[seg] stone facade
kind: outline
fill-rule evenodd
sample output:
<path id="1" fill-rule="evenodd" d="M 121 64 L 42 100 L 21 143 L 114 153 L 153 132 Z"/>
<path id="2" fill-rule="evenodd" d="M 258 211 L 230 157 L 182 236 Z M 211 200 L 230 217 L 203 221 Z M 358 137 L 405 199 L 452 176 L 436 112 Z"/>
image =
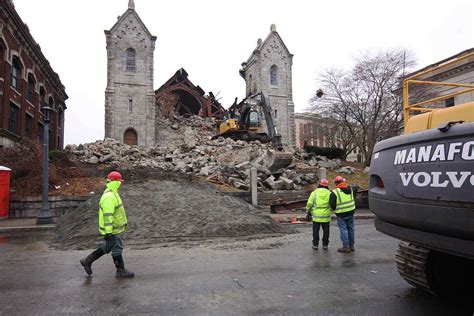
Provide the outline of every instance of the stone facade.
<path id="1" fill-rule="evenodd" d="M 114 139 L 131 145 L 135 144 L 150 147 L 155 144 L 155 127 L 156 123 L 155 110 L 155 96 L 153 86 L 153 67 L 156 36 L 152 36 L 136 12 L 134 2 L 130 0 L 127 11 L 121 16 L 111 30 L 105 32 L 106 36 L 107 60 L 107 86 L 105 92 L 105 137 Z"/>
<path id="2" fill-rule="evenodd" d="M 242 63 L 242 68 L 240 72 L 246 83 L 246 96 L 262 91 L 267 93 L 269 97 L 269 102 L 273 110 L 277 128 L 282 137 L 282 142 L 285 146 L 292 147 L 295 145 L 294 106 L 292 92 L 292 62 L 293 56 L 288 50 L 278 33 L 277 33 L 275 25 L 271 25 L 270 33 L 264 41 L 259 39 L 256 47 L 251 55 L 246 62 Z"/>

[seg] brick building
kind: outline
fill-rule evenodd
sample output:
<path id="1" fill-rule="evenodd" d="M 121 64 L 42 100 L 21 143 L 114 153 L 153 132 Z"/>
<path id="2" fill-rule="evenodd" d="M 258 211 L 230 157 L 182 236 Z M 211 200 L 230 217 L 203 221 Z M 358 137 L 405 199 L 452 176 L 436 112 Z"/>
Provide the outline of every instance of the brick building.
<path id="1" fill-rule="evenodd" d="M 47 105 L 55 110 L 50 115 L 51 120 L 49 132 L 50 149 L 62 149 L 64 142 L 64 114 L 68 97 L 57 73 L 54 72 L 47 59 L 43 54 L 39 45 L 31 35 L 27 26 L 20 18 L 11 0 L 0 0 L 0 146 L 8 146 L 23 139 L 42 144 L 44 132 L 43 115 L 40 110 L 43 105 Z"/>
<path id="2" fill-rule="evenodd" d="M 348 146 L 352 147 L 353 146 L 350 142 L 350 137 L 344 134 L 337 120 L 325 118 L 321 117 L 314 113 L 294 113 L 295 123 L 296 146 L 302 149 L 306 146 L 325 147 L 335 147 L 343 149 Z M 356 148 L 350 152 L 346 158 L 347 161 L 355 161 L 362 162 L 362 157 L 358 148 Z"/>
<path id="3" fill-rule="evenodd" d="M 270 104 L 273 110 L 277 128 L 282 137 L 282 143 L 287 146 L 291 147 L 295 146 L 294 106 L 292 92 L 292 68 L 293 54 L 291 54 L 278 33 L 275 25 L 271 25 L 270 32 L 266 39 L 263 41 L 259 39 L 256 47 L 246 62 L 242 63 L 242 68 L 239 73 L 244 79 L 246 83 L 246 96 L 262 91 L 268 94 Z"/>

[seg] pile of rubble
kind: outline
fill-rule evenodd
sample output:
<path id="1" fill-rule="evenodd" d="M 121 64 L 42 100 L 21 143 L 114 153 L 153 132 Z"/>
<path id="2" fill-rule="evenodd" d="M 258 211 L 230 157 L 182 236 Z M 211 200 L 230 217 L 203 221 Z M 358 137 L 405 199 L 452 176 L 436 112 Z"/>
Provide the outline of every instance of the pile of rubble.
<path id="1" fill-rule="evenodd" d="M 286 190 L 301 189 L 301 186 L 318 182 L 317 172 L 318 168 L 334 169 L 340 166 L 340 160 L 329 160 L 325 157 L 309 154 L 297 149 L 291 149 L 294 159 L 293 163 L 277 175 L 273 174 L 267 167 L 268 153 L 273 150 L 271 143 L 249 142 L 220 137 L 216 139 L 211 139 L 216 130 L 216 122 L 211 119 L 194 116 L 189 118 L 178 117 L 171 123 L 164 119 L 160 120 L 158 124 L 157 143 L 155 147 L 147 148 L 139 146 L 130 146 L 111 139 L 99 140 L 92 143 L 78 145 L 67 145 L 66 150 L 71 153 L 72 159 L 85 163 L 116 165 L 123 169 L 141 167 L 204 177 L 210 182 L 228 184 L 238 189 L 247 190 L 249 185 L 249 169 L 254 166 L 258 172 L 258 184 L 259 190 Z"/>

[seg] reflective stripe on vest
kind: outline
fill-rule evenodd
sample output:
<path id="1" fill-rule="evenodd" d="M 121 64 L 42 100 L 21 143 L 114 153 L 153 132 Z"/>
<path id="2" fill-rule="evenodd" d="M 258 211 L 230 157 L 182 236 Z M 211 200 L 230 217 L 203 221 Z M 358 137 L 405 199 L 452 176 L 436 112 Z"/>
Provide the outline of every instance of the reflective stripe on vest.
<path id="1" fill-rule="evenodd" d="M 335 212 L 338 213 L 342 213 L 351 211 L 355 209 L 355 202 L 353 194 L 353 190 L 351 188 L 351 193 L 349 194 L 344 193 L 340 188 L 337 188 L 332 191 L 336 194 L 337 201 L 336 202 L 336 208 Z"/>

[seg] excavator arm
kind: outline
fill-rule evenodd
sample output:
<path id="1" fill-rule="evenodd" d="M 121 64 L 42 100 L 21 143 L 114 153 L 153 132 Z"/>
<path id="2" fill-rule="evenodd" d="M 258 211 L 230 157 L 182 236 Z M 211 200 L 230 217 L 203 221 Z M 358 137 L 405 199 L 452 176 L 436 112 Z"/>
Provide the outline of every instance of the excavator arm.
<path id="1" fill-rule="evenodd" d="M 262 108 L 266 122 L 267 127 L 269 136 L 271 139 L 276 149 L 282 151 L 283 147 L 281 140 L 281 136 L 278 132 L 276 126 L 272 108 L 267 100 L 267 98 L 266 94 L 262 91 L 260 93 L 261 102 L 260 104 Z"/>

